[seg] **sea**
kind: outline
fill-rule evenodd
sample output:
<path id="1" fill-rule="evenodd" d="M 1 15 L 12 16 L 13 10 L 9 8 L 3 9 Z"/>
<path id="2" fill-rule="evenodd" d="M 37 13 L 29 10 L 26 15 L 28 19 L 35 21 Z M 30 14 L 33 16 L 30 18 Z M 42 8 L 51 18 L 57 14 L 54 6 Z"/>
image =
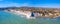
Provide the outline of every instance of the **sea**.
<path id="1" fill-rule="evenodd" d="M 0 11 L 0 24 L 60 24 L 60 17 L 54 19 L 48 18 L 40 18 L 32 19 L 28 19 L 25 17 L 23 16 L 25 15 L 18 15 L 13 13 L 2 11 Z"/>

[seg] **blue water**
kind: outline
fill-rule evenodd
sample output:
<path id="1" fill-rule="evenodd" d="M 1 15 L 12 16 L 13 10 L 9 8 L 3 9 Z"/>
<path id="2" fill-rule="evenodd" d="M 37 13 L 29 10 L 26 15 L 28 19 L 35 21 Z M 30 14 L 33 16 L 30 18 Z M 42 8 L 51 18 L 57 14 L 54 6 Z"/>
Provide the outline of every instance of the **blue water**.
<path id="1" fill-rule="evenodd" d="M 32 19 L 28 19 L 24 17 L 20 17 L 24 15 L 17 15 L 12 13 L 1 11 L 0 12 L 0 24 L 60 24 L 60 17 L 59 17 L 55 19 L 46 18 L 42 18 Z"/>

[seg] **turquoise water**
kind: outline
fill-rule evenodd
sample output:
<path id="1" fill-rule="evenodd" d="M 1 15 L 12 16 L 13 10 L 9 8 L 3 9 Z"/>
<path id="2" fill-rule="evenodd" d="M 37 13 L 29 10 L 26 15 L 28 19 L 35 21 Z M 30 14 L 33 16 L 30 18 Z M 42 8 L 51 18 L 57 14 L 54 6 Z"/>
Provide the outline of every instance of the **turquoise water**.
<path id="1" fill-rule="evenodd" d="M 20 17 L 24 15 L 17 15 L 15 14 L 2 11 L 0 11 L 0 24 L 60 24 L 60 17 L 55 19 L 43 18 L 32 19 L 28 19 L 24 17 Z"/>

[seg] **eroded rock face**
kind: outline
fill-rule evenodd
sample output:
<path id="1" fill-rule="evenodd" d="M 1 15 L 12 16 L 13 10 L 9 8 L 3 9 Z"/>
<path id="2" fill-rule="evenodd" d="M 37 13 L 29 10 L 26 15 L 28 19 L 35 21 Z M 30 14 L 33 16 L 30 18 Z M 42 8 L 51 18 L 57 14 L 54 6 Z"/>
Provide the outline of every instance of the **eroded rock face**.
<path id="1" fill-rule="evenodd" d="M 56 18 L 57 17 L 60 16 L 60 12 L 59 9 L 52 9 L 52 8 L 51 9 L 43 9 L 43 8 L 17 8 L 17 9 L 14 9 L 14 10 L 16 10 L 16 11 L 23 11 L 23 13 L 26 13 L 26 15 L 28 16 L 28 15 L 31 15 L 31 12 L 34 12 L 35 15 L 34 15 L 35 17 L 49 17 L 49 18 Z M 13 10 L 13 9 L 12 10 Z"/>

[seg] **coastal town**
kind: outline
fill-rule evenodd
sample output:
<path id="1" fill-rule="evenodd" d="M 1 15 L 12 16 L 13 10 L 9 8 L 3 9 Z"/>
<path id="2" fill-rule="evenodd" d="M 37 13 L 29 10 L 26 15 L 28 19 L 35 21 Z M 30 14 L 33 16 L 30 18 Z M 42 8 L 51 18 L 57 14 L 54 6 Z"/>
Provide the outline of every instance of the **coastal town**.
<path id="1" fill-rule="evenodd" d="M 7 9 L 7 11 L 12 12 L 14 12 L 18 14 L 22 14 L 27 16 L 29 18 L 30 17 L 41 18 L 41 17 L 46 18 L 53 18 L 60 17 L 60 9 L 58 8 L 40 8 L 28 7 L 22 7 L 18 8 L 15 8 Z"/>

